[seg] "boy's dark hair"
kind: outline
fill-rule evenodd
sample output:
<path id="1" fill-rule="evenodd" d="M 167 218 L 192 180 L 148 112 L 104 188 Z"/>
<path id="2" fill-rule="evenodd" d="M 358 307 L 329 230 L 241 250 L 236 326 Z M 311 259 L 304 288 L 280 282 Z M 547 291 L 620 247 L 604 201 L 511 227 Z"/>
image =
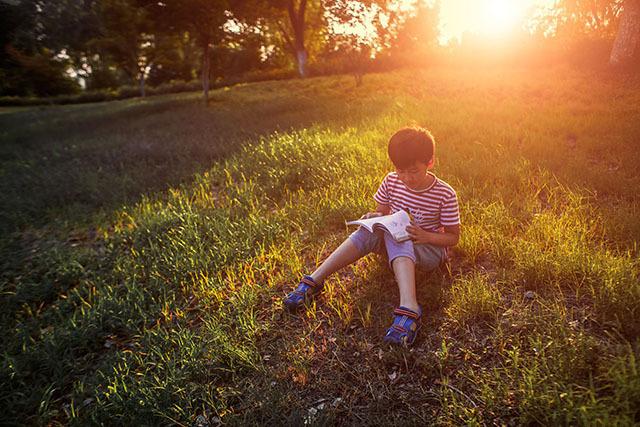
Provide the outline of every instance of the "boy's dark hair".
<path id="1" fill-rule="evenodd" d="M 428 164 L 434 155 L 435 147 L 435 141 L 432 135 L 427 129 L 420 127 L 407 127 L 396 132 L 390 139 L 388 145 L 388 154 L 395 167 L 399 169 L 404 169 L 413 166 L 417 160 Z"/>

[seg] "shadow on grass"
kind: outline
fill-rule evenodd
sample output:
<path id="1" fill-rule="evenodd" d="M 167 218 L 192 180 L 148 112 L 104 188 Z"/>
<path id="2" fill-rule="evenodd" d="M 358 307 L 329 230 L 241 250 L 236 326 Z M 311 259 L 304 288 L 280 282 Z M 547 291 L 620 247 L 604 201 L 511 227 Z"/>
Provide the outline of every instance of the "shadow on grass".
<path id="1" fill-rule="evenodd" d="M 304 128 L 315 124 L 335 129 L 380 114 L 385 108 L 383 103 L 365 103 L 366 96 L 356 93 L 346 77 L 343 85 L 336 86 L 335 80 L 318 79 L 303 81 L 277 82 L 240 86 L 214 91 L 209 107 L 203 107 L 198 94 L 185 94 L 149 100 L 118 101 L 96 105 L 41 108 L 5 114 L 0 117 L 0 161 L 2 165 L 0 187 L 0 235 L 32 227 L 40 227 L 57 220 L 71 227 L 95 223 L 94 214 L 134 203 L 143 195 L 162 190 L 186 181 L 244 145 L 274 132 Z M 352 92 L 358 105 L 346 103 Z"/>
<path id="2" fill-rule="evenodd" d="M 90 377 L 94 371 L 111 372 L 115 363 L 105 345 L 128 341 L 133 330 L 144 329 L 144 325 L 135 323 L 140 317 L 138 302 L 144 301 L 145 309 L 154 313 L 160 310 L 152 300 L 137 293 L 153 292 L 136 285 L 121 291 L 122 283 L 101 282 L 101 273 L 111 271 L 113 262 L 111 251 L 100 246 L 93 227 L 102 227 L 114 210 L 137 203 L 143 197 L 186 182 L 246 145 L 276 132 L 301 129 L 314 125 L 329 129 L 338 129 L 375 118 L 384 113 L 390 103 L 371 102 L 367 94 L 356 93 L 349 78 L 341 79 L 283 82 L 243 86 L 215 92 L 210 106 L 205 108 L 196 95 L 184 95 L 148 101 L 121 101 L 101 105 L 64 107 L 22 111 L 1 117 L 0 168 L 0 235 L 2 310 L 0 321 L 7 333 L 1 339 L 7 343 L 6 369 L 0 370 L 0 384 L 5 385 L 0 407 L 10 408 L 8 418 L 16 419 L 40 406 L 42 412 L 29 419 L 50 420 L 63 415 L 57 408 L 74 392 L 78 375 L 89 376 L 88 384 L 99 380 Z M 87 314 L 75 311 L 81 300 L 92 297 L 92 286 L 78 287 L 80 283 L 92 283 L 95 277 L 99 288 L 128 293 L 124 300 L 135 300 L 134 306 L 119 307 L 115 294 L 99 299 L 107 302 Z M 28 337 L 30 344 L 23 350 L 21 337 Z M 56 324 L 62 332 L 51 333 L 50 324 Z M 129 253 L 117 254 L 124 259 L 131 258 Z M 63 312 L 60 318 L 53 316 L 59 309 Z M 72 326 L 64 322 L 73 315 Z M 26 392 L 31 398 L 19 401 Z"/>

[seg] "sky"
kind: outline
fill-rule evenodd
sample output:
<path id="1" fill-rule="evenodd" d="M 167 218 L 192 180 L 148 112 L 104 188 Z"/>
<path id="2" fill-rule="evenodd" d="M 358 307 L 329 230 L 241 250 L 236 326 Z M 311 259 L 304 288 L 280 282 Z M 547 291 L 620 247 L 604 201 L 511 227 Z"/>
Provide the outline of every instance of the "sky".
<path id="1" fill-rule="evenodd" d="M 506 35 L 512 30 L 522 26 L 524 18 L 532 7 L 547 7 L 555 3 L 555 0 L 440 0 L 440 43 L 444 44 L 454 38 L 460 38 L 464 32 L 478 33 L 487 36 L 493 36 L 498 37 Z"/>
<path id="2" fill-rule="evenodd" d="M 456 39 L 460 39 L 464 33 L 475 33 L 487 38 L 506 39 L 517 30 L 527 26 L 527 18 L 535 15 L 534 11 L 542 12 L 555 4 L 557 0 L 440 0 L 439 33 L 438 41 L 443 46 Z M 375 5 L 369 8 L 362 5 L 355 0 L 351 5 L 360 5 L 356 14 L 361 14 L 360 18 L 348 24 L 333 23 L 332 30 L 337 33 L 350 34 L 359 37 L 364 43 L 375 38 L 375 28 L 370 19 L 376 14 Z M 397 0 L 396 9 L 408 11 L 413 10 L 417 1 L 423 2 L 432 7 L 436 0 Z"/>

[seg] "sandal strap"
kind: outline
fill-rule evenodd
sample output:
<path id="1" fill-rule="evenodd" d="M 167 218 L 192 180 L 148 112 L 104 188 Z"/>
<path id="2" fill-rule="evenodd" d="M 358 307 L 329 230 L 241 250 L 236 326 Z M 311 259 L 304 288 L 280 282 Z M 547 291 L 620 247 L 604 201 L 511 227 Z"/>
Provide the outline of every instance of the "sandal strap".
<path id="1" fill-rule="evenodd" d="M 394 324 L 390 327 L 393 329 L 403 334 L 406 334 L 408 331 L 403 327 L 399 325 L 395 324 Z"/>
<path id="2" fill-rule="evenodd" d="M 420 320 L 422 312 L 420 308 L 418 313 L 403 306 L 400 306 L 393 311 L 394 319 L 392 324 L 385 335 L 385 341 L 394 344 L 400 344 L 409 345 L 413 344 L 420 326 Z"/>
<path id="3" fill-rule="evenodd" d="M 305 275 L 299 282 L 305 284 L 314 289 L 318 287 L 317 283 L 313 281 L 310 277 L 306 277 Z"/>
<path id="4" fill-rule="evenodd" d="M 421 317 L 420 316 L 419 314 L 410 310 L 399 307 L 394 310 L 394 315 L 407 316 L 407 317 L 412 319 L 417 320 Z"/>

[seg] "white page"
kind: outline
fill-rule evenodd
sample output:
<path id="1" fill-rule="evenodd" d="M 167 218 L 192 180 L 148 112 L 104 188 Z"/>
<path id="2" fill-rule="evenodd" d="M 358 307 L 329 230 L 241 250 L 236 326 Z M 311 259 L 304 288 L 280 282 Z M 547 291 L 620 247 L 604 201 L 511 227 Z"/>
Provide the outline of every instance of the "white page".
<path id="1" fill-rule="evenodd" d="M 406 230 L 406 227 L 410 225 L 410 216 L 403 210 L 398 210 L 395 214 L 347 222 L 347 225 L 361 225 L 371 232 L 373 232 L 375 224 L 380 224 L 398 241 L 409 240 L 409 235 Z"/>

